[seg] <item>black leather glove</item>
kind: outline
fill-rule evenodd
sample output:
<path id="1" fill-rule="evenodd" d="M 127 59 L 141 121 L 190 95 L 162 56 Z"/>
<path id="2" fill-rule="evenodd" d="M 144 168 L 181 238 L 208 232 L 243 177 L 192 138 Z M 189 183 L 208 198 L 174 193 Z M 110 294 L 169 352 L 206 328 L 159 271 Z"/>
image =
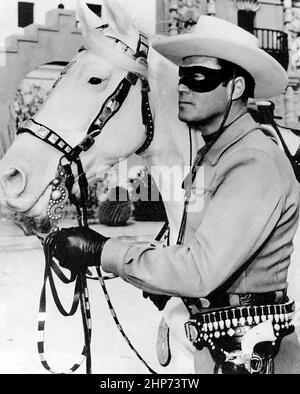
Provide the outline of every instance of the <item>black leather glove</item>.
<path id="1" fill-rule="evenodd" d="M 102 250 L 105 243 L 109 238 L 105 237 L 98 233 L 87 227 L 74 227 L 70 228 L 64 228 L 58 231 L 54 236 L 54 256 L 59 262 L 61 266 L 70 270 L 80 270 L 92 266 L 99 266 L 100 264 Z"/>
<path id="2" fill-rule="evenodd" d="M 165 306 L 171 297 L 166 295 L 160 295 L 152 294 L 147 292 L 143 292 L 143 297 L 145 298 L 149 298 L 154 304 L 157 307 L 159 311 L 162 311 L 165 307 Z"/>

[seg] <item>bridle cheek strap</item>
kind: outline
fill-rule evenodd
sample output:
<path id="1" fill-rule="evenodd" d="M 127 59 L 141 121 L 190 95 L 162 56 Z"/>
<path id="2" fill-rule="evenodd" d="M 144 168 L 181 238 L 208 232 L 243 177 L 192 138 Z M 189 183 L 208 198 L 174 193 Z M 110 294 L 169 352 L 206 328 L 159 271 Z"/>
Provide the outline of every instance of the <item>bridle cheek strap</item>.
<path id="1" fill-rule="evenodd" d="M 93 138 L 100 134 L 106 123 L 118 112 L 128 95 L 131 87 L 135 85 L 140 78 L 141 82 L 141 94 L 142 98 L 141 103 L 141 109 L 143 124 L 145 128 L 146 139 L 143 144 L 135 153 L 140 154 L 146 150 L 150 145 L 154 136 L 154 125 L 149 100 L 150 87 L 147 79 L 137 74 L 130 72 L 128 72 L 127 76 L 122 80 L 111 96 L 109 96 L 102 106 L 97 116 L 88 130 L 88 135 L 92 136 Z M 148 67 L 147 59 L 149 51 L 148 38 L 140 33 L 135 58 L 137 63 L 142 64 L 145 69 Z"/>

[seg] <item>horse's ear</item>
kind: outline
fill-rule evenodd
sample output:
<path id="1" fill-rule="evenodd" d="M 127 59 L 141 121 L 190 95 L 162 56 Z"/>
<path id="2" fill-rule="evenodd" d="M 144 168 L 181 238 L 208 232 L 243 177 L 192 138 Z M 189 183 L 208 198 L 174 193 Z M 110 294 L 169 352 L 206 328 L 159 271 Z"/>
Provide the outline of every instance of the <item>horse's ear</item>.
<path id="1" fill-rule="evenodd" d="M 104 24 L 105 24 L 105 22 L 91 10 L 83 0 L 77 0 L 77 8 L 80 22 L 80 26 L 83 34 L 85 36 L 87 36 L 90 31 Z"/>
<path id="2" fill-rule="evenodd" d="M 113 27 L 115 31 L 123 35 L 128 35 L 130 30 L 133 26 L 132 20 L 124 8 L 120 5 L 118 1 L 114 0 L 105 0 L 103 2 L 105 15 L 105 20 Z"/>

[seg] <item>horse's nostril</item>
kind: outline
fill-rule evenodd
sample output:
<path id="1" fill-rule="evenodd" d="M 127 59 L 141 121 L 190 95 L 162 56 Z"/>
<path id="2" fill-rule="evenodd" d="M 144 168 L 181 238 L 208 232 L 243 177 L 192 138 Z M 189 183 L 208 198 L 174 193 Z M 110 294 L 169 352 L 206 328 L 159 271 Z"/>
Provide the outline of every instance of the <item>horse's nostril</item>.
<path id="1" fill-rule="evenodd" d="M 7 175 L 7 179 L 9 180 L 13 180 L 17 178 L 18 175 L 19 177 L 19 173 L 16 169 L 12 169 L 10 174 Z"/>
<path id="2" fill-rule="evenodd" d="M 20 170 L 16 168 L 10 168 L 2 174 L 0 179 L 1 181 L 2 186 L 5 192 L 8 197 L 16 197 L 20 196 L 23 192 L 25 188 L 26 184 L 26 178 L 24 173 Z"/>

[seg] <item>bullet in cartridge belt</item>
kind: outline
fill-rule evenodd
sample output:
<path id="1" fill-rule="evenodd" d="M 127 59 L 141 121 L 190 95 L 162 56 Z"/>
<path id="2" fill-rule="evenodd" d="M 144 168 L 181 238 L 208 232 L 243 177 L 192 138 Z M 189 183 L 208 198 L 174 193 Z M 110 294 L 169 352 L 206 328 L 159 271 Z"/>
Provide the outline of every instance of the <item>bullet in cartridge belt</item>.
<path id="1" fill-rule="evenodd" d="M 188 339 L 192 341 L 195 346 L 204 342 L 212 343 L 212 339 L 219 339 L 225 337 L 241 336 L 251 327 L 270 319 L 273 324 L 275 335 L 279 337 L 281 331 L 291 330 L 293 328 L 292 319 L 295 308 L 295 303 L 291 301 L 284 304 L 243 306 L 235 307 L 223 308 L 219 310 L 208 312 L 202 312 L 195 315 L 185 324 L 186 335 Z"/>

